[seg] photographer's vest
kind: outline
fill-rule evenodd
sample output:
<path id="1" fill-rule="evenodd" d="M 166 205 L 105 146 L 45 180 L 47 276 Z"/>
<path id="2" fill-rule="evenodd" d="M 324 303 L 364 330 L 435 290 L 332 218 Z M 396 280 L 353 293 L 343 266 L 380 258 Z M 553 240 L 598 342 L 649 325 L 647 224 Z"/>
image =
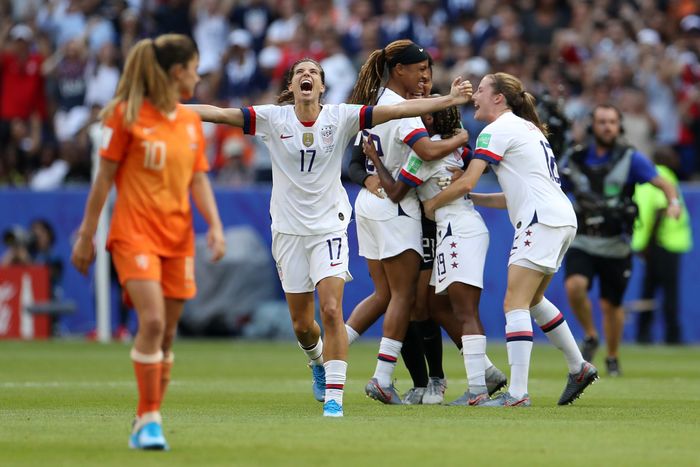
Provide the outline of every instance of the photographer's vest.
<path id="1" fill-rule="evenodd" d="M 628 182 L 634 148 L 618 144 L 611 149 L 609 160 L 603 164 L 592 166 L 585 163 L 590 146 L 578 146 L 565 156 L 563 164 L 566 168 L 563 173 L 568 180 L 574 198 L 573 203 L 577 215 L 578 233 L 571 247 L 581 249 L 590 254 L 609 257 L 624 257 L 630 254 L 630 238 L 637 210 L 632 198 L 636 186 Z"/>

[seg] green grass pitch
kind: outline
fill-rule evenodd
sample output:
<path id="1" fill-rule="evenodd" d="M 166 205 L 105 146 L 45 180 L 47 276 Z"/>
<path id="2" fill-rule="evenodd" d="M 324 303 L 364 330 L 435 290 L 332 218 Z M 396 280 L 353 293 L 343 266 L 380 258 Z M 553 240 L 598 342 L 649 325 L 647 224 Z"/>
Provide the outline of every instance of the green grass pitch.
<path id="1" fill-rule="evenodd" d="M 171 452 L 138 452 L 127 450 L 127 438 L 137 395 L 127 345 L 74 342 L 0 342 L 0 465 L 5 466 L 183 466 L 274 465 L 297 466 L 516 465 L 630 465 L 700 465 L 700 348 L 624 347 L 621 360 L 624 376 L 615 380 L 604 376 L 571 407 L 555 406 L 565 381 L 566 369 L 560 353 L 546 343 L 535 344 L 530 375 L 531 408 L 475 408 L 432 406 L 384 406 L 365 397 L 362 388 L 373 372 L 377 344 L 371 339 L 351 347 L 344 419 L 323 419 L 321 404 L 313 400 L 304 356 L 293 342 L 184 341 L 177 341 L 173 381 L 163 408 L 164 428 Z M 463 393 L 466 382 L 461 358 L 450 344 L 445 343 L 445 367 L 449 382 L 448 401 Z M 492 339 L 488 354 L 501 369 L 508 370 L 504 344 Z M 403 392 L 411 385 L 406 371 L 399 362 L 397 387 Z"/>

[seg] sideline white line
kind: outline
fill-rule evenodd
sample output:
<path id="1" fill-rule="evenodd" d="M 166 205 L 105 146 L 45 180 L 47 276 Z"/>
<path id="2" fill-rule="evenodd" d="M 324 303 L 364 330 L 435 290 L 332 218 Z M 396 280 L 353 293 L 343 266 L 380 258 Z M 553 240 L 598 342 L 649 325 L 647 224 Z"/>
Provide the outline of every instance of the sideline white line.
<path id="1" fill-rule="evenodd" d="M 95 381 L 91 382 L 64 382 L 49 381 L 45 382 L 0 382 L 0 388 L 77 388 L 112 387 L 116 387 L 135 386 L 135 381 L 113 381 L 99 382 Z"/>

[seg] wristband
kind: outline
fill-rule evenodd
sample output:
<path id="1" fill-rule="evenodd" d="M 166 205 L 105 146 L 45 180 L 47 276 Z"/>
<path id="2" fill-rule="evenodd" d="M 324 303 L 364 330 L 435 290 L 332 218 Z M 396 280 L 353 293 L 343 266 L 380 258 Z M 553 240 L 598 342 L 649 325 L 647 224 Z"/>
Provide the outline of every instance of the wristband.
<path id="1" fill-rule="evenodd" d="M 669 203 L 670 206 L 679 206 L 680 204 L 680 200 L 677 198 L 672 198 Z"/>

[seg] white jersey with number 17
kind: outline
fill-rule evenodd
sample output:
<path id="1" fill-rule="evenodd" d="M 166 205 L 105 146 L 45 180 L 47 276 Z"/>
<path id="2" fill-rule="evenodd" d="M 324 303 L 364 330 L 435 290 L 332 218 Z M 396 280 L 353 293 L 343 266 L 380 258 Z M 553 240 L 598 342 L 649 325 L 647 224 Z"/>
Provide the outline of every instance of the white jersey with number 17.
<path id="1" fill-rule="evenodd" d="M 273 184 L 270 208 L 273 231 L 299 236 L 318 235 L 345 230 L 351 216 L 351 208 L 347 194 L 340 180 L 343 155 L 348 142 L 361 130 L 372 126 L 372 106 L 340 104 L 323 106 L 316 122 L 302 122 L 298 120 L 293 105 L 282 106 L 266 105 L 242 108 L 244 123 L 243 130 L 247 134 L 260 136 L 270 152 Z"/>
<path id="2" fill-rule="evenodd" d="M 577 227 L 576 216 L 570 201 L 561 189 L 559 177 L 555 159 L 548 141 L 539 129 L 532 123 L 510 112 L 506 112 L 484 128 L 478 137 L 474 154 L 474 158 L 485 160 L 491 164 L 505 196 L 509 217 L 516 233 L 534 223 L 540 223 L 551 227 L 570 226 Z"/>

